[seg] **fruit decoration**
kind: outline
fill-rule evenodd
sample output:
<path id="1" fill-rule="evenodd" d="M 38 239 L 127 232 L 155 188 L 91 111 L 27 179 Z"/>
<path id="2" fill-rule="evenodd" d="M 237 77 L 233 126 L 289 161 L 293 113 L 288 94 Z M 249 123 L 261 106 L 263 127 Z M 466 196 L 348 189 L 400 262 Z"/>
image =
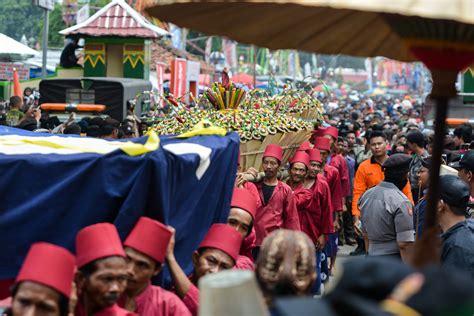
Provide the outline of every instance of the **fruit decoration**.
<path id="1" fill-rule="evenodd" d="M 162 135 L 173 134 L 180 134 L 187 131 L 204 119 L 216 126 L 221 127 L 229 131 L 236 131 L 240 136 L 242 141 L 254 140 L 261 140 L 270 134 L 282 133 L 294 131 L 307 130 L 313 129 L 311 123 L 280 113 L 274 113 L 270 108 L 250 109 L 243 111 L 223 110 L 225 111 L 208 111 L 193 108 L 189 111 L 182 109 L 176 112 L 176 117 L 180 117 L 180 121 L 174 118 L 167 118 L 155 124 L 154 129 L 157 133 Z"/>
<path id="2" fill-rule="evenodd" d="M 245 98 L 246 92 L 242 88 L 238 87 L 231 82 L 229 78 L 228 74 L 225 69 L 222 73 L 222 83 L 217 82 L 213 83 L 211 88 L 208 88 L 204 94 L 209 101 L 214 107 L 216 110 L 233 109 L 237 109 L 239 105 Z"/>

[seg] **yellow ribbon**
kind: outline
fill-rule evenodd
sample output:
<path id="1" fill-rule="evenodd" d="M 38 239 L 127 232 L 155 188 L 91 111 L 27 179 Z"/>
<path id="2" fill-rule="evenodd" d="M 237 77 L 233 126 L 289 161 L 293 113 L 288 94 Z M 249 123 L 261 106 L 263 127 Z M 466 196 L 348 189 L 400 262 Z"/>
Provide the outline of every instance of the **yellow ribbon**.
<path id="1" fill-rule="evenodd" d="M 393 315 L 400 316 L 420 316 L 422 315 L 412 308 L 400 302 L 391 299 L 387 299 L 383 301 L 382 301 L 381 305 L 382 309 L 393 314 Z"/>
<path id="2" fill-rule="evenodd" d="M 115 150 L 119 149 L 131 156 L 138 156 L 158 149 L 160 142 L 158 135 L 153 130 L 147 133 L 148 138 L 145 144 L 135 143 L 129 141 L 125 142 L 109 141 L 102 139 L 75 137 L 60 137 L 56 136 L 38 137 L 28 137 L 16 135 L 10 135 L 0 136 L 0 152 L 7 154 L 52 153 L 66 154 L 83 153 L 88 153 L 107 154 Z"/>
<path id="3" fill-rule="evenodd" d="M 202 120 L 204 121 L 201 121 L 197 124 L 189 131 L 176 136 L 178 138 L 187 138 L 200 135 L 217 135 L 224 136 L 228 133 L 227 132 L 224 128 L 214 126 L 213 124 L 206 120 Z"/>

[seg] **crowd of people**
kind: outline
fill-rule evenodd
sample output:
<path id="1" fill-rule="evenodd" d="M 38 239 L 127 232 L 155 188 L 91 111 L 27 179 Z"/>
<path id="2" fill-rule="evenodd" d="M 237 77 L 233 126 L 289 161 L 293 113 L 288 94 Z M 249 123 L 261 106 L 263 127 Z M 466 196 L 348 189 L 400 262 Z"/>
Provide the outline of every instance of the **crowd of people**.
<path id="1" fill-rule="evenodd" d="M 175 230 L 151 218 L 141 217 L 123 243 L 112 223 L 99 223 L 84 228 L 77 233 L 75 255 L 61 247 L 45 243 L 33 244 L 16 279 L 10 298 L 0 302 L 8 315 L 198 315 L 200 308 L 200 278 L 225 270 L 236 269 L 254 271 L 270 315 L 288 315 L 279 309 L 278 299 L 290 296 L 315 298 L 300 304 L 320 304 L 326 315 L 472 315 L 474 309 L 474 222 L 470 206 L 474 198 L 474 153 L 471 149 L 472 127 L 464 124 L 446 134 L 440 178 L 440 200 L 437 207 L 441 240 L 440 267 L 414 268 L 410 265 L 414 251 L 414 242 L 423 236 L 433 138 L 433 131 L 423 126 L 421 105 L 408 97 L 402 100 L 381 97 L 373 99 L 367 97 L 355 102 L 348 100 L 323 100 L 326 110 L 323 124 L 315 129 L 310 140 L 301 144 L 288 163 L 283 165 L 284 149 L 277 144 L 269 144 L 262 156 L 262 170 L 242 170 L 239 165 L 227 223 L 213 224 L 196 250 L 188 259 L 193 264 L 193 272 L 187 275 L 174 255 Z M 149 128 L 132 120 L 120 123 L 110 118 L 85 118 L 76 123 L 73 116 L 68 122 L 47 128 L 52 121 L 33 106 L 25 110 L 22 98 L 12 97 L 5 124 L 31 130 L 43 129 L 111 139 L 139 136 Z M 173 284 L 167 289 L 151 284 L 166 264 Z M 345 244 L 357 247 L 350 255 L 362 257 L 336 264 L 339 247 Z M 332 277 L 336 279 L 330 289 L 328 280 Z"/>
<path id="2" fill-rule="evenodd" d="M 130 138 L 142 136 L 147 132 L 151 125 L 146 120 L 141 120 L 131 113 L 121 122 L 106 116 L 99 116 L 83 117 L 78 121 L 75 113 L 71 113 L 70 118 L 62 123 L 57 116 L 42 111 L 38 105 L 39 99 L 38 93 L 27 87 L 24 92 L 23 98 L 16 96 L 12 96 L 7 103 L 2 104 L 0 108 L 0 125 L 15 127 L 21 129 L 34 132 L 57 134 L 80 135 L 97 138 L 114 139 Z"/>

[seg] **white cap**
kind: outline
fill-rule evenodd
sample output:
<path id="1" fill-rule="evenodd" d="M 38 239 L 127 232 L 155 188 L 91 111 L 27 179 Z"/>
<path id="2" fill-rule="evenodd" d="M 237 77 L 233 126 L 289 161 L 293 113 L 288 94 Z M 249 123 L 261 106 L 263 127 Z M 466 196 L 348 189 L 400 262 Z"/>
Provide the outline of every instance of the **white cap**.
<path id="1" fill-rule="evenodd" d="M 234 270 L 232 269 L 213 274 L 209 274 L 203 277 L 199 281 L 200 296 L 199 309 L 199 316 L 239 316 L 243 315 L 262 316 L 268 316 L 269 314 L 262 294 L 258 286 L 254 273 L 248 270 Z"/>
<path id="2" fill-rule="evenodd" d="M 451 175 L 458 176 L 458 171 L 455 169 L 446 165 L 441 165 L 440 167 L 440 171 L 439 175 L 441 176 L 446 175 Z"/>

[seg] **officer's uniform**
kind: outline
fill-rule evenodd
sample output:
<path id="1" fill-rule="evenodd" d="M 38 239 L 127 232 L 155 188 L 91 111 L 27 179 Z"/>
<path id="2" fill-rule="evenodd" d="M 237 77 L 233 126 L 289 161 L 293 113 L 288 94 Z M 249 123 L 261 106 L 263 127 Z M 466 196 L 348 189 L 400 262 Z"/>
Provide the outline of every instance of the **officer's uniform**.
<path id="1" fill-rule="evenodd" d="M 361 211 L 361 221 L 363 224 L 363 231 L 367 233 L 369 241 L 368 255 L 372 256 L 400 256 L 398 242 L 414 242 L 415 234 L 413 223 L 413 218 L 410 214 L 413 206 L 409 199 L 392 183 L 382 181 L 381 183 L 365 192 L 360 199 L 358 204 Z M 395 154 L 388 158 L 382 168 L 407 172 L 411 158 L 407 155 L 401 154 Z"/>

